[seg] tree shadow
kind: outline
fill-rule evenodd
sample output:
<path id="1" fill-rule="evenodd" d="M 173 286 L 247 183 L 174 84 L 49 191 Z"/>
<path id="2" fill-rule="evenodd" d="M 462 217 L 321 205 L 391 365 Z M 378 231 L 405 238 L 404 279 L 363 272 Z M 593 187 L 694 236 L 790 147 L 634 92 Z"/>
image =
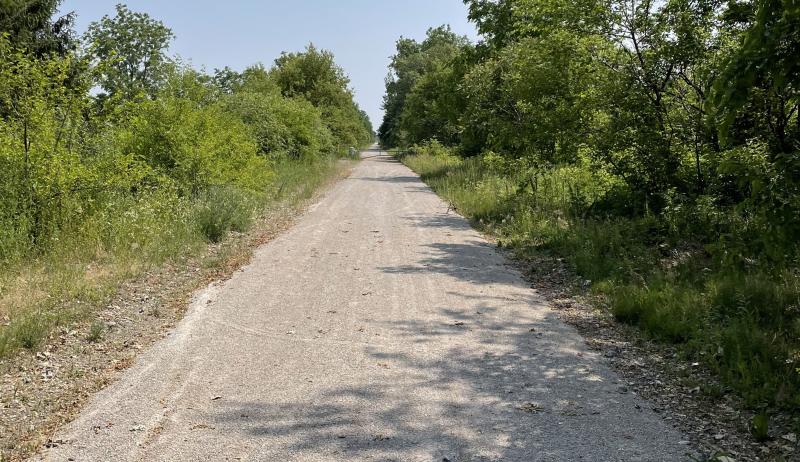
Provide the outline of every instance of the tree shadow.
<path id="1" fill-rule="evenodd" d="M 485 313 L 469 313 L 456 309 L 441 309 L 437 314 L 454 322 L 432 328 L 429 320 L 414 319 L 383 323 L 411 348 L 365 347 L 367 355 L 388 368 L 362 376 L 358 386 L 331 386 L 301 401 L 271 404 L 232 401 L 224 404 L 215 421 L 224 429 L 246 433 L 249 438 L 263 439 L 262 457 L 285 454 L 320 455 L 326 460 L 393 460 L 469 461 L 680 460 L 675 439 L 657 437 L 664 434 L 657 428 L 644 432 L 640 429 L 653 426 L 636 398 L 619 393 L 604 372 L 569 344 L 565 346 L 562 329 L 547 330 L 558 322 L 552 315 L 511 319 L 493 317 L 490 310 L 498 300 L 483 299 Z"/>
<path id="2" fill-rule="evenodd" d="M 487 254 L 494 254 L 494 250 L 487 243 L 475 240 L 464 243 L 433 243 L 424 246 L 427 257 L 419 259 L 415 264 L 378 268 L 383 272 L 393 274 L 425 274 L 438 273 L 475 284 L 499 284 L 508 283 L 510 279 L 517 280 L 522 278 L 506 262 L 496 261 L 497 257 L 487 260 Z"/>
<path id="3" fill-rule="evenodd" d="M 423 184 L 418 176 L 406 175 L 398 175 L 394 176 L 374 177 L 352 177 L 353 180 L 358 181 L 370 181 L 392 183 L 413 183 L 421 185 Z"/>

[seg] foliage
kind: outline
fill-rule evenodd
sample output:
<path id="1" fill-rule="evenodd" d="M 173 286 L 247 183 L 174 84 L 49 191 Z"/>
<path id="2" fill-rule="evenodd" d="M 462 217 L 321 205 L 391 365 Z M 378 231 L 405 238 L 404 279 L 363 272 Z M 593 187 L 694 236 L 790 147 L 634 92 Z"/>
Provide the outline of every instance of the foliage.
<path id="1" fill-rule="evenodd" d="M 458 68 L 450 64 L 468 43 L 467 38 L 458 36 L 447 27 L 443 26 L 428 30 L 426 38 L 421 44 L 411 39 L 401 38 L 397 43 L 397 53 L 393 58 L 390 66 L 391 70 L 386 82 L 387 89 L 383 105 L 386 114 L 379 131 L 380 140 L 386 146 L 409 145 L 423 141 L 428 138 L 440 138 L 441 141 L 452 142 L 459 129 L 454 124 L 455 119 L 454 102 L 448 99 L 452 92 L 450 86 L 455 85 L 458 79 Z"/>
<path id="2" fill-rule="evenodd" d="M 52 54 L 63 56 L 74 50 L 76 44 L 72 28 L 75 17 L 74 13 L 69 13 L 57 18 L 53 19 L 58 10 L 62 0 L 5 0 L 0 3 L 0 31 L 6 34 L 7 39 L 13 47 L 24 50 L 38 57 L 42 57 Z"/>
<path id="3" fill-rule="evenodd" d="M 373 130 L 368 118 L 353 100 L 353 94 L 349 87 L 349 80 L 342 69 L 335 63 L 333 54 L 325 50 L 319 50 L 311 44 L 302 53 L 285 53 L 275 60 L 275 65 L 270 74 L 271 80 L 275 82 L 282 95 L 292 98 L 302 97 L 320 110 L 322 114 L 322 119 L 332 134 L 336 145 L 341 147 L 360 146 L 371 142 Z"/>
<path id="4" fill-rule="evenodd" d="M 223 107 L 243 120 L 257 141 L 261 152 L 273 158 L 286 157 L 297 159 L 311 159 L 323 153 L 332 152 L 333 137 L 325 125 L 318 109 L 304 99 L 284 98 L 276 93 L 266 93 L 241 91 L 224 97 L 221 101 Z"/>
<path id="5" fill-rule="evenodd" d="M 720 128 L 722 137 L 727 138 L 733 122 L 754 95 L 765 91 L 767 99 L 773 100 L 768 109 L 776 149 L 785 152 L 797 151 L 798 145 L 791 140 L 797 140 L 796 127 L 793 134 L 786 132 L 792 119 L 797 117 L 798 93 L 800 86 L 800 61 L 796 58 L 800 52 L 800 4 L 790 0 L 763 0 L 757 2 L 755 19 L 743 35 L 740 48 L 728 58 L 714 87 L 715 93 L 712 101 L 718 109 L 723 122 Z"/>
<path id="6" fill-rule="evenodd" d="M 104 188 L 99 169 L 108 167 L 112 176 L 115 168 L 100 157 L 91 166 L 83 162 L 75 141 L 85 136 L 85 124 L 81 114 L 87 103 L 86 95 L 67 86 L 73 61 L 70 57 L 41 61 L 13 48 L 7 40 L 0 38 L 0 112 L 7 115 L 0 125 L 0 218 L 3 233 L 0 237 L 0 254 L 5 259 L 19 257 L 35 247 L 46 245 L 47 241 L 55 236 L 57 228 L 72 218 L 71 210 L 77 207 L 91 191 Z M 89 81 L 84 79 L 81 85 L 83 91 L 88 91 Z"/>
<path id="7" fill-rule="evenodd" d="M 89 27 L 87 52 L 47 48 L 59 31 L 69 23 L 50 19 L 59 2 L 26 2 L 27 10 L 14 1 L 0 5 L 0 14 L 23 14 L 19 33 L 0 36 L 0 320 L 0 359 L 21 348 L 37 349 L 55 327 L 93 317 L 93 310 L 123 281 L 168 261 L 179 265 L 183 259 L 200 254 L 208 242 L 224 241 L 230 231 L 245 232 L 264 209 L 280 202 L 288 205 L 308 197 L 336 171 L 335 143 L 371 141 L 369 120 L 356 106 L 346 78 L 329 53 L 310 49 L 305 53 L 283 56 L 278 70 L 255 65 L 240 73 L 227 68 L 210 76 L 164 55 L 173 33 L 160 22 L 119 4 L 115 18 L 106 17 Z M 317 93 L 283 91 L 314 81 L 313 87 L 338 99 L 317 98 Z M 103 330 L 92 326 L 88 340 L 99 338 Z M 100 84 L 108 94 L 93 95 L 92 89 Z M 323 67 L 306 66 L 322 56 Z"/>
<path id="8" fill-rule="evenodd" d="M 84 39 L 90 44 L 90 54 L 99 62 L 105 64 L 101 68 L 99 83 L 108 94 L 113 96 L 119 94 L 125 98 L 131 98 L 140 94 L 153 95 L 165 76 L 166 64 L 168 60 L 165 53 L 174 35 L 162 22 L 153 19 L 145 13 L 133 12 L 124 5 L 117 4 L 115 17 L 105 16 L 99 20 L 90 24 Z"/>
<path id="9" fill-rule="evenodd" d="M 120 152 L 145 166 L 152 181 L 171 181 L 182 195 L 195 195 L 213 186 L 233 185 L 243 190 L 258 192 L 264 190 L 270 181 L 271 171 L 265 158 L 258 155 L 258 148 L 242 121 L 216 104 L 204 106 L 185 98 L 166 96 L 138 103 L 129 113 L 124 129 L 117 133 L 117 144 Z"/>

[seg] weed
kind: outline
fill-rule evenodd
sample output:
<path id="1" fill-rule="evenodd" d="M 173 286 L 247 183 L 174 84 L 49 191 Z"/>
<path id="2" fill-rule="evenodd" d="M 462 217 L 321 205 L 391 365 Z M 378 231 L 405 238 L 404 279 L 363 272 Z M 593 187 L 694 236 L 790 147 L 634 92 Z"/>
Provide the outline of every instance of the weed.
<path id="1" fill-rule="evenodd" d="M 769 429 L 769 418 L 768 414 L 764 413 L 760 413 L 753 416 L 751 423 L 751 433 L 755 440 L 759 442 L 764 442 L 770 440 Z"/>
<path id="2" fill-rule="evenodd" d="M 105 326 L 101 321 L 96 321 L 91 324 L 90 329 L 86 337 L 89 342 L 95 343 L 101 340 L 105 330 Z"/>
<path id="3" fill-rule="evenodd" d="M 30 350 L 36 349 L 43 341 L 49 328 L 49 325 L 47 317 L 34 314 L 30 314 L 19 320 L 13 326 L 12 331 L 17 344 L 21 347 Z"/>
<path id="4" fill-rule="evenodd" d="M 227 187 L 214 187 L 203 193 L 195 205 L 194 220 L 202 235 L 212 242 L 218 242 L 222 240 L 228 231 L 245 232 L 252 222 L 255 202 L 252 196 L 235 188 Z"/>

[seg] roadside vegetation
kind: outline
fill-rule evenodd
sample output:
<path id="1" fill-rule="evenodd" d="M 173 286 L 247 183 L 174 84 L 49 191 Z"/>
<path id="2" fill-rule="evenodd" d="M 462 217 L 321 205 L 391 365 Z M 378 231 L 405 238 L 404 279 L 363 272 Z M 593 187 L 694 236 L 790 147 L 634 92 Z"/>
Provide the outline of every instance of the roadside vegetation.
<path id="1" fill-rule="evenodd" d="M 705 364 L 757 412 L 753 433 L 763 434 L 769 409 L 800 410 L 800 154 L 800 73 L 800 7 L 793 1 L 647 1 L 465 0 L 482 36 L 477 45 L 443 27 L 431 29 L 423 42 L 400 38 L 387 81 L 386 115 L 378 133 L 384 147 L 400 148 L 403 160 L 461 213 L 520 253 L 547 252 L 566 260 L 621 322 L 639 326 L 648 337 L 680 346 L 685 361 Z"/>
<path id="2" fill-rule="evenodd" d="M 303 52 L 282 54 L 270 68 L 258 64 L 239 72 L 227 68 L 209 73 L 180 62 L 166 53 L 173 36 L 166 24 L 119 4 L 114 15 L 93 23 L 82 38 L 72 30 L 73 14 L 57 17 L 60 0 L 4 2 L 0 7 L 0 250 L 0 359 L 22 349 L 36 350 L 55 327 L 91 317 L 95 305 L 109 296 L 120 282 L 166 262 L 178 263 L 235 232 L 244 232 L 263 209 L 288 197 L 305 197 L 335 172 L 336 159 L 345 155 L 349 147 L 369 144 L 373 137 L 370 121 L 354 102 L 348 79 L 330 53 L 310 45 Z"/>

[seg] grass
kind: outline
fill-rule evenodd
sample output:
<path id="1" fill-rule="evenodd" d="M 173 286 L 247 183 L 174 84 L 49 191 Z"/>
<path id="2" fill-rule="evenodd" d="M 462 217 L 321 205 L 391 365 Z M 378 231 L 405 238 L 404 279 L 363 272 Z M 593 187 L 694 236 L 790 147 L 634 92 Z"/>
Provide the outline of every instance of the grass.
<path id="1" fill-rule="evenodd" d="M 203 236 L 210 241 L 215 243 L 221 241 L 229 231 L 243 232 L 247 230 L 251 224 L 258 202 L 253 196 L 235 188 L 222 186 L 211 188 L 200 196 L 194 209 L 194 220 Z"/>
<path id="2" fill-rule="evenodd" d="M 422 179 L 479 228 L 496 236 L 500 245 L 514 248 L 518 253 L 545 252 L 564 258 L 578 274 L 589 281 L 598 301 L 606 303 L 617 320 L 640 327 L 645 336 L 678 345 L 691 360 L 701 361 L 718 374 L 726 386 L 735 390 L 754 408 L 766 405 L 796 410 L 800 407 L 800 277 L 795 269 L 732 266 L 712 257 L 703 244 L 684 231 L 687 226 L 643 213 L 619 213 L 625 202 L 614 179 L 594 172 L 587 166 L 554 167 L 546 172 L 504 165 L 491 155 L 464 159 L 442 152 L 423 151 L 401 157 L 404 163 L 421 175 Z"/>
<path id="3" fill-rule="evenodd" d="M 105 326 L 100 321 L 95 321 L 91 324 L 89 332 L 87 335 L 87 340 L 90 342 L 95 343 L 101 340 L 103 336 L 105 330 Z"/>
<path id="4" fill-rule="evenodd" d="M 227 187 L 214 188 L 194 198 L 182 198 L 167 191 L 156 191 L 140 195 L 137 200 L 124 196 L 109 202 L 113 205 L 100 211 L 81 224 L 79 228 L 67 229 L 60 233 L 48 247 L 48 251 L 33 258 L 0 268 L 0 360 L 22 350 L 36 351 L 55 328 L 91 318 L 94 311 L 114 293 L 119 284 L 166 263 L 181 265 L 190 258 L 203 255 L 209 243 L 224 242 L 229 231 L 246 232 L 258 214 L 278 205 L 293 205 L 309 198 L 338 172 L 338 161 L 331 157 L 312 162 L 283 161 L 275 165 L 275 180 L 267 194 L 258 197 Z M 102 336 L 102 326 L 96 332 L 93 324 L 90 337 Z"/>

